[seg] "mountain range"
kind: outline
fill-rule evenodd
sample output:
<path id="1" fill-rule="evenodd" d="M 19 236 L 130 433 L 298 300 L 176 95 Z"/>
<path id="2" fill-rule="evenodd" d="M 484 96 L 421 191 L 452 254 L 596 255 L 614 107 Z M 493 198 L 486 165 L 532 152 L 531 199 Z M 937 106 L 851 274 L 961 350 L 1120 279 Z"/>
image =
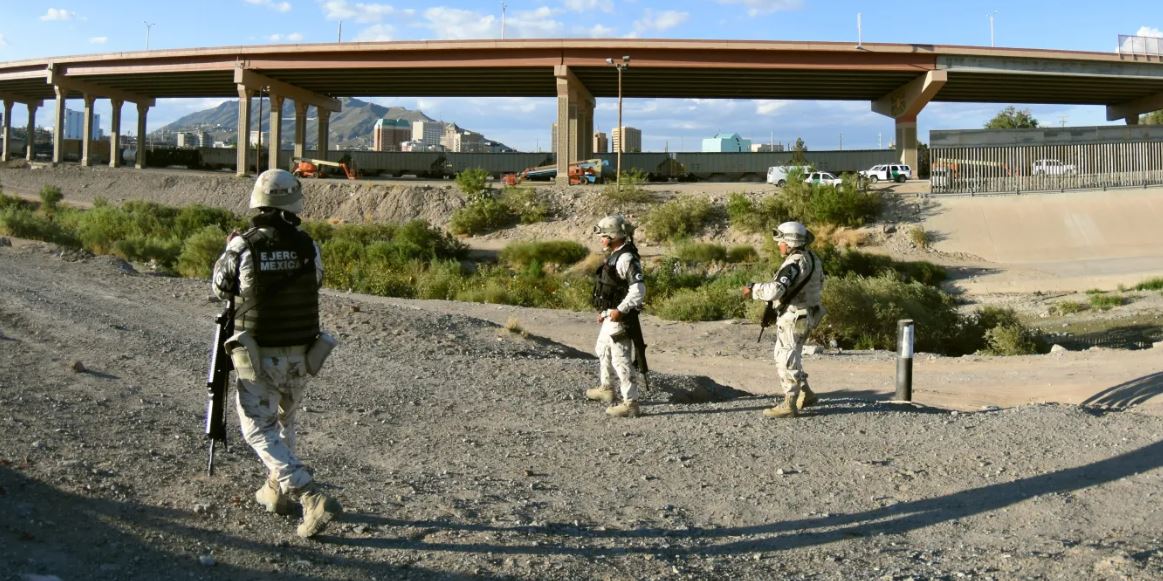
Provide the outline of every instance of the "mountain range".
<path id="1" fill-rule="evenodd" d="M 421 121 L 436 121 L 418 110 L 412 110 L 402 107 L 386 107 L 358 99 L 345 97 L 339 99 L 342 107 L 338 113 L 332 113 L 330 119 L 329 141 L 332 148 L 343 149 L 371 149 L 373 142 L 373 128 L 379 119 L 403 119 L 410 122 Z M 166 135 L 171 135 L 181 131 L 207 131 L 216 142 L 233 143 L 237 138 L 238 104 L 237 99 L 225 101 L 216 107 L 196 112 L 182 117 L 151 133 L 156 137 L 164 140 Z M 286 100 L 283 105 L 282 138 L 284 145 L 290 146 L 294 133 L 294 106 L 292 100 Z M 269 130 L 269 114 L 270 100 L 262 100 L 263 114 L 259 115 L 260 100 L 253 99 L 251 105 L 252 116 L 251 130 L 256 130 L 261 122 L 262 131 Z M 314 108 L 309 108 L 306 131 L 306 148 L 314 148 L 317 140 L 317 119 Z"/>

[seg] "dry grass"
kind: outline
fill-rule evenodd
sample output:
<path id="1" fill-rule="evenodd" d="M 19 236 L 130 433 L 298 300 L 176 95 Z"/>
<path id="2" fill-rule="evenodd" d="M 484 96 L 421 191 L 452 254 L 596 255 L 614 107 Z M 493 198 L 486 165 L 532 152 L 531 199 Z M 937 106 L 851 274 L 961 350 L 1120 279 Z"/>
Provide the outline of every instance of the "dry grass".
<path id="1" fill-rule="evenodd" d="M 824 243 L 833 245 L 840 248 L 856 248 L 864 245 L 867 241 L 870 235 L 866 230 L 860 229 L 853 229 L 841 226 L 827 225 L 813 227 L 811 231 L 815 234 L 817 239 L 816 244 Z"/>
<path id="2" fill-rule="evenodd" d="M 528 336 L 528 332 L 522 327 L 518 318 L 516 317 L 509 317 L 503 326 L 503 329 L 511 334 L 520 336 L 524 338 Z"/>

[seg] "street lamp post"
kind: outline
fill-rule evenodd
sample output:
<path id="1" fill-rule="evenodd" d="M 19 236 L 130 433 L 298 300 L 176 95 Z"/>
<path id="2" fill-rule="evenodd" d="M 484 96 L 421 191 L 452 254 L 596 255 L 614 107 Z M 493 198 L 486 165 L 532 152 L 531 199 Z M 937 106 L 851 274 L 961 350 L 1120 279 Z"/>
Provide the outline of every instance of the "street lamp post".
<path id="1" fill-rule="evenodd" d="M 145 48 L 148 52 L 150 43 L 150 34 L 151 28 L 156 24 L 152 22 L 145 21 L 144 23 L 146 28 Z"/>
<path id="2" fill-rule="evenodd" d="M 629 68 L 630 56 L 622 56 L 620 61 L 610 58 L 606 58 L 606 63 L 615 67 L 617 71 L 618 87 L 618 117 L 617 121 L 618 139 L 618 146 L 616 154 L 616 185 L 618 190 L 621 191 L 621 155 L 626 137 L 622 119 L 622 74 L 623 70 Z"/>

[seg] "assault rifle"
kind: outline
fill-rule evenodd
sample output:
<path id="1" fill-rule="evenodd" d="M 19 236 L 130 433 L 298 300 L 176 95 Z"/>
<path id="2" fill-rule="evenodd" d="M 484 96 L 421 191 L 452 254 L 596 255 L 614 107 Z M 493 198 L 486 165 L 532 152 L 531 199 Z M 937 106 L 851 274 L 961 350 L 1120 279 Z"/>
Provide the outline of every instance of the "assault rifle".
<path id="1" fill-rule="evenodd" d="M 772 324 L 773 321 L 777 318 L 778 314 L 773 305 L 773 301 L 767 301 L 763 313 L 760 324 L 761 328 L 757 339 L 757 343 L 761 342 L 762 336 L 765 329 Z"/>
<path id="2" fill-rule="evenodd" d="M 221 441 L 226 449 L 226 411 L 229 374 L 234 368 L 232 361 L 224 346 L 225 340 L 234 334 L 234 298 L 231 296 L 224 311 L 217 317 L 212 343 L 209 350 L 209 360 L 207 381 L 208 401 L 205 422 L 205 434 L 210 439 L 209 450 L 208 475 L 213 476 L 215 447 L 217 441 Z"/>
<path id="3" fill-rule="evenodd" d="M 644 383 L 643 388 L 644 394 L 650 391 L 648 377 L 649 369 L 645 353 L 647 345 L 645 344 L 638 312 L 632 314 L 628 313 L 623 315 L 623 320 L 634 347 L 633 357 L 635 366 L 643 376 Z"/>

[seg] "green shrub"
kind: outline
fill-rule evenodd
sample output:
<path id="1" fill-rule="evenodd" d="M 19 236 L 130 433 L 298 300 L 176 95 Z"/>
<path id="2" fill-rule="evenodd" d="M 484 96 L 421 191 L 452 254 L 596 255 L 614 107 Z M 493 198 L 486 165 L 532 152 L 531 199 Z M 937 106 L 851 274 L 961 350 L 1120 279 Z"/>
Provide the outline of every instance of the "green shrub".
<path id="1" fill-rule="evenodd" d="M 337 227 L 329 223 L 321 221 L 304 221 L 300 227 L 303 231 L 310 235 L 317 244 L 321 245 L 333 238 L 336 231 Z"/>
<path id="2" fill-rule="evenodd" d="M 175 238 L 151 236 L 140 236 L 117 241 L 113 243 L 111 254 L 129 261 L 146 262 L 154 262 L 163 270 L 171 269 L 180 255 L 183 242 Z"/>
<path id="3" fill-rule="evenodd" d="M 372 223 L 370 224 L 343 224 L 332 227 L 330 238 L 338 240 L 350 240 L 366 246 L 379 242 L 391 242 L 397 234 L 398 225 L 389 223 Z"/>
<path id="4" fill-rule="evenodd" d="M 468 204 L 454 212 L 449 223 L 449 228 L 453 233 L 463 235 L 470 235 L 494 231 L 511 225 L 515 217 L 510 208 L 493 197 L 486 195 L 482 195 L 471 200 Z"/>
<path id="5" fill-rule="evenodd" d="M 1042 342 L 1038 334 L 1019 323 L 998 325 L 987 330 L 984 337 L 986 345 L 984 352 L 991 355 L 1021 355 L 1034 354 L 1044 351 Z"/>
<path id="6" fill-rule="evenodd" d="M 499 200 L 524 224 L 530 224 L 544 221 L 553 211 L 552 205 L 546 198 L 538 194 L 537 190 L 531 187 L 510 187 L 504 189 Z"/>
<path id="7" fill-rule="evenodd" d="M 1085 311 L 1089 309 L 1090 305 L 1086 303 L 1074 301 L 1063 301 L 1049 307 L 1051 314 L 1060 315 L 1067 315 Z"/>
<path id="8" fill-rule="evenodd" d="M 465 288 L 468 283 L 460 262 L 453 260 L 432 261 L 426 269 L 417 275 L 415 282 L 415 297 L 422 299 L 445 300 L 453 300 L 461 289 Z"/>
<path id="9" fill-rule="evenodd" d="M 40 191 L 39 195 L 41 202 L 41 208 L 44 213 L 50 217 L 54 215 L 59 207 L 59 203 L 63 200 L 63 194 L 58 187 L 51 185 L 44 185 Z"/>
<path id="10" fill-rule="evenodd" d="M 941 267 L 925 261 L 896 261 L 886 256 L 867 253 L 851 249 L 843 249 L 829 244 L 822 246 L 816 251 L 824 264 L 825 272 L 831 277 L 841 277 L 851 273 L 859 276 L 872 277 L 890 274 L 905 282 L 916 281 L 929 286 L 939 286 L 947 277 L 947 272 Z"/>
<path id="11" fill-rule="evenodd" d="M 488 188 L 488 182 L 490 175 L 487 170 L 480 168 L 470 168 L 462 171 L 456 175 L 455 180 L 458 186 L 465 195 L 469 197 L 474 197 L 482 194 L 486 192 Z"/>
<path id="12" fill-rule="evenodd" d="M 1157 278 L 1156 277 L 1137 284 L 1134 288 L 1141 291 L 1146 290 L 1163 290 L 1163 278 Z"/>
<path id="13" fill-rule="evenodd" d="M 424 261 L 439 259 L 458 259 L 463 257 L 467 250 L 466 246 L 449 234 L 432 226 L 423 220 L 412 220 L 397 227 L 391 240 L 396 249 L 397 256 L 403 260 L 419 259 Z"/>
<path id="14" fill-rule="evenodd" d="M 75 237 L 67 228 L 43 215 L 36 213 L 28 207 L 23 205 L 10 205 L 0 209 L 0 234 L 21 238 L 44 241 L 73 247 L 80 246 Z"/>
<path id="15" fill-rule="evenodd" d="M 611 210 L 631 204 L 647 203 L 653 201 L 654 197 L 652 193 L 646 190 L 642 186 L 646 181 L 646 174 L 636 168 L 628 172 L 622 172 L 620 187 L 617 181 L 607 183 L 602 190 L 602 194 L 605 204 L 604 210 Z"/>
<path id="16" fill-rule="evenodd" d="M 740 292 L 742 285 L 725 278 L 720 278 L 708 284 L 695 288 L 682 289 L 653 303 L 653 312 L 661 318 L 670 320 L 691 321 L 709 321 L 743 317 L 748 313 L 748 302 L 743 299 Z"/>
<path id="17" fill-rule="evenodd" d="M 22 208 L 30 211 L 35 209 L 35 204 L 14 196 L 10 196 L 5 194 L 0 193 L 0 211 L 15 208 Z"/>
<path id="18" fill-rule="evenodd" d="M 234 230 L 243 230 L 246 226 L 246 220 L 242 219 L 229 210 L 213 208 L 197 204 L 181 208 L 174 219 L 173 235 L 179 239 L 184 240 L 191 236 L 202 231 L 206 226 L 215 226 L 225 233 Z"/>
<path id="19" fill-rule="evenodd" d="M 727 249 L 721 245 L 710 243 L 702 243 L 687 241 L 683 241 L 674 245 L 673 251 L 673 255 L 680 260 L 689 264 L 704 264 L 714 262 L 725 262 L 727 259 Z"/>
<path id="20" fill-rule="evenodd" d="M 708 200 L 692 196 L 682 196 L 655 208 L 648 214 L 645 220 L 652 239 L 660 241 L 690 237 L 700 233 L 711 218 L 712 206 Z"/>
<path id="21" fill-rule="evenodd" d="M 928 248 L 931 243 L 931 235 L 923 227 L 915 226 L 909 232 L 909 236 L 914 245 L 919 248 Z"/>
<path id="22" fill-rule="evenodd" d="M 829 277 L 824 289 L 823 301 L 828 313 L 823 325 L 816 329 L 816 335 L 823 340 L 835 339 L 841 346 L 850 347 L 858 345 L 883 349 L 894 349 L 896 344 L 897 320 L 912 319 L 916 325 L 916 350 L 954 355 L 966 353 L 962 321 L 952 297 L 936 288 L 916 282 L 905 282 L 889 274 L 873 277 L 867 277 L 850 274 L 842 277 Z"/>
<path id="23" fill-rule="evenodd" d="M 781 223 L 791 219 L 791 212 L 785 200 L 777 195 L 771 195 L 761 198 L 757 204 L 753 202 L 742 193 L 731 193 L 726 203 L 726 210 L 730 224 L 741 231 L 751 233 L 769 234 Z"/>
<path id="24" fill-rule="evenodd" d="M 507 245 L 500 254 L 500 259 L 511 266 L 517 268 L 524 268 L 535 262 L 543 264 L 554 264 L 560 266 L 568 266 L 578 262 L 589 254 L 589 250 L 578 242 L 557 240 L 538 242 L 518 242 Z"/>
<path id="25" fill-rule="evenodd" d="M 348 239 L 337 239 L 326 242 L 320 246 L 324 264 L 324 285 L 332 288 L 343 289 L 355 289 L 364 257 L 364 246 L 356 241 Z"/>
<path id="26" fill-rule="evenodd" d="M 1126 303 L 1125 297 L 1103 294 L 1091 294 L 1089 301 L 1091 306 L 1100 310 L 1105 311 L 1117 306 L 1120 306 Z"/>
<path id="27" fill-rule="evenodd" d="M 733 263 L 753 262 L 758 260 L 759 256 L 755 248 L 749 245 L 736 245 L 727 250 L 726 262 Z"/>
<path id="28" fill-rule="evenodd" d="M 176 269 L 179 274 L 185 277 L 207 279 L 211 276 L 214 263 L 224 250 L 226 232 L 216 225 L 207 225 L 184 240 L 176 265 Z"/>

